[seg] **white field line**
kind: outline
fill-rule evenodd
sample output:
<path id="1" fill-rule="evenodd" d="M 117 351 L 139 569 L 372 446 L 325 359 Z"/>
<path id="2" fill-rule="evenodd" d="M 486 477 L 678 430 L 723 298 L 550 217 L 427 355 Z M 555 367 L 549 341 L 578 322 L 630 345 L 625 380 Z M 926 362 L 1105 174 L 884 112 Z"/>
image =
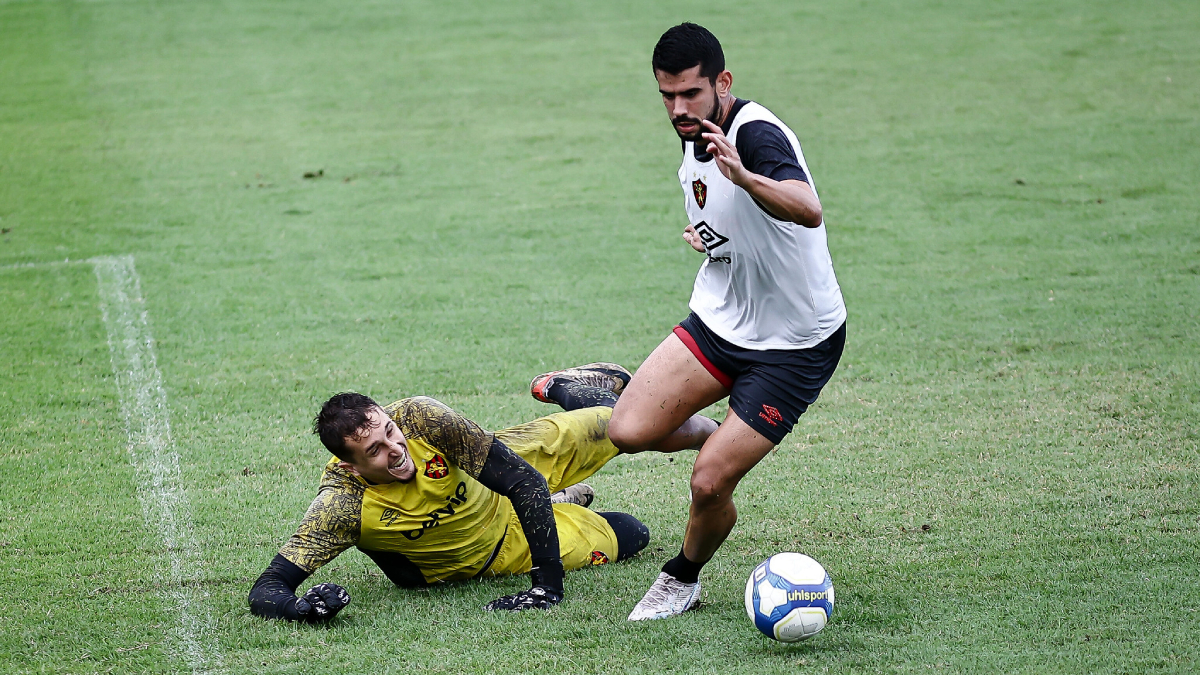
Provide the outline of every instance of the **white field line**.
<path id="1" fill-rule="evenodd" d="M 77 260 L 65 259 L 60 261 L 29 262 L 0 265 L 0 271 L 7 271 L 27 269 L 42 269 L 60 266 L 81 264 L 93 262 L 91 259 L 83 260 Z"/>
<path id="2" fill-rule="evenodd" d="M 181 613 L 181 622 L 174 630 L 184 657 L 194 673 L 208 672 L 220 664 L 221 656 L 215 637 L 215 624 L 202 602 L 203 592 L 193 581 L 200 574 L 202 559 L 193 537 L 189 502 L 182 484 L 178 455 L 172 441 L 167 400 L 156 360 L 154 342 L 148 326 L 146 310 L 132 256 L 91 258 L 99 285 L 100 307 L 108 335 L 112 364 L 128 435 L 128 446 L 137 481 L 137 493 L 147 525 L 161 536 L 168 553 L 166 569 L 157 570 L 166 597 Z"/>

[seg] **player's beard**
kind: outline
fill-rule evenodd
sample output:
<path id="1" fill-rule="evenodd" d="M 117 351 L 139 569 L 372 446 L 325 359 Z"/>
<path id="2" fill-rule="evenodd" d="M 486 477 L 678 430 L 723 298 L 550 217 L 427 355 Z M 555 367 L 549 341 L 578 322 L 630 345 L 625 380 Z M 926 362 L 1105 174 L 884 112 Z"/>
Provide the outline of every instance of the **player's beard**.
<path id="1" fill-rule="evenodd" d="M 699 119 L 684 116 L 680 116 L 672 120 L 672 124 L 678 135 L 683 141 L 698 142 L 703 141 L 702 134 L 708 132 Z M 720 98 L 718 96 L 715 101 L 712 109 L 705 119 L 719 126 L 718 122 L 721 110 Z M 679 131 L 678 123 L 691 123 L 696 125 L 696 132 L 689 134 L 685 134 Z"/>

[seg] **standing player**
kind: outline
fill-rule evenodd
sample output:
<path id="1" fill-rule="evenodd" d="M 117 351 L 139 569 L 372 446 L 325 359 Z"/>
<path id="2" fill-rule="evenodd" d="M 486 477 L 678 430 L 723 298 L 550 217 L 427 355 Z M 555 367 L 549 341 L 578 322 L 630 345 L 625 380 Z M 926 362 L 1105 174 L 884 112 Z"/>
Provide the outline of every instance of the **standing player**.
<path id="1" fill-rule="evenodd" d="M 780 442 L 815 399 L 836 368 L 844 346 L 846 310 L 829 255 L 820 202 L 795 134 L 763 105 L 733 97 L 720 43 L 706 28 L 686 22 L 664 32 L 652 54 L 653 71 L 673 127 L 683 142 L 683 162 L 677 174 L 684 191 L 688 221 L 683 238 L 706 258 L 696 278 L 690 304 L 691 314 L 654 350 L 634 376 L 614 409 L 609 428 L 610 439 L 625 452 L 653 447 L 695 413 L 729 395 L 730 414 L 699 451 L 691 478 L 692 501 L 682 551 L 663 566 L 661 574 L 629 616 L 629 621 L 662 618 L 692 609 L 700 599 L 699 572 L 727 537 L 737 520 L 732 494 L 740 479 Z"/>
<path id="2" fill-rule="evenodd" d="M 248 594 L 251 611 L 264 617 L 317 622 L 332 619 L 350 600 L 344 588 L 332 583 L 319 584 L 297 598 L 295 591 L 306 577 L 352 546 L 367 554 L 398 587 L 420 587 L 429 583 L 530 572 L 532 588 L 491 602 L 487 610 L 545 609 L 563 600 L 563 571 L 632 557 L 648 543 L 649 531 L 633 516 L 622 513 L 596 513 L 584 508 L 591 500 L 591 489 L 578 483 L 618 454 L 605 432 L 613 404 L 631 376 L 616 364 L 597 363 L 538 376 L 530 386 L 535 399 L 561 404 L 565 411 L 492 433 L 427 396 L 403 399 L 383 408 L 362 394 L 340 393 L 325 403 L 314 422 L 314 431 L 334 457 L 326 465 L 318 493 L 299 526 Z M 655 448 L 666 452 L 700 446 L 717 424 L 699 415 Z"/>

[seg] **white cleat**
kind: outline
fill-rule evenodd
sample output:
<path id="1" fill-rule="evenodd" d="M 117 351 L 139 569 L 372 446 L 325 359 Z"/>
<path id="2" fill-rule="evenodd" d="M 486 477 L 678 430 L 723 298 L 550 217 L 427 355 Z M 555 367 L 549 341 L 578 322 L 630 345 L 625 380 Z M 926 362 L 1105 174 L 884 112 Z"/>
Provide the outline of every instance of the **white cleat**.
<path id="1" fill-rule="evenodd" d="M 680 614 L 695 608 L 699 604 L 701 587 L 700 583 L 684 583 L 663 571 L 628 617 L 629 621 L 660 619 Z"/>
<path id="2" fill-rule="evenodd" d="M 577 483 L 566 488 L 551 495 L 551 504 L 566 503 L 576 504 L 584 507 L 588 507 L 594 499 L 594 489 L 585 483 Z"/>

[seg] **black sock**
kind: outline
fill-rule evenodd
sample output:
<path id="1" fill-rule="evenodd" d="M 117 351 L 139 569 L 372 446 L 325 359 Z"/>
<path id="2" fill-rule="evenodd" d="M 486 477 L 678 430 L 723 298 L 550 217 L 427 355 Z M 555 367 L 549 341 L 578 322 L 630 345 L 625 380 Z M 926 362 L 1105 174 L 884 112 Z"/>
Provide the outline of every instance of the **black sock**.
<path id="1" fill-rule="evenodd" d="M 681 549 L 680 553 L 674 558 L 670 560 L 662 567 L 662 571 L 674 577 L 678 580 L 685 583 L 696 583 L 698 580 L 698 576 L 705 563 L 697 563 L 690 560 L 686 557 Z"/>
<path id="2" fill-rule="evenodd" d="M 641 551 L 648 545 L 650 533 L 647 527 L 635 517 L 629 514 L 618 512 L 596 512 L 607 521 L 612 528 L 617 540 L 618 555 L 617 560 L 621 561 L 632 557 Z"/>
<path id="3" fill-rule="evenodd" d="M 618 397 L 608 390 L 567 380 L 556 380 L 547 391 L 547 396 L 565 410 L 569 411 L 587 407 L 601 406 L 614 407 Z"/>

